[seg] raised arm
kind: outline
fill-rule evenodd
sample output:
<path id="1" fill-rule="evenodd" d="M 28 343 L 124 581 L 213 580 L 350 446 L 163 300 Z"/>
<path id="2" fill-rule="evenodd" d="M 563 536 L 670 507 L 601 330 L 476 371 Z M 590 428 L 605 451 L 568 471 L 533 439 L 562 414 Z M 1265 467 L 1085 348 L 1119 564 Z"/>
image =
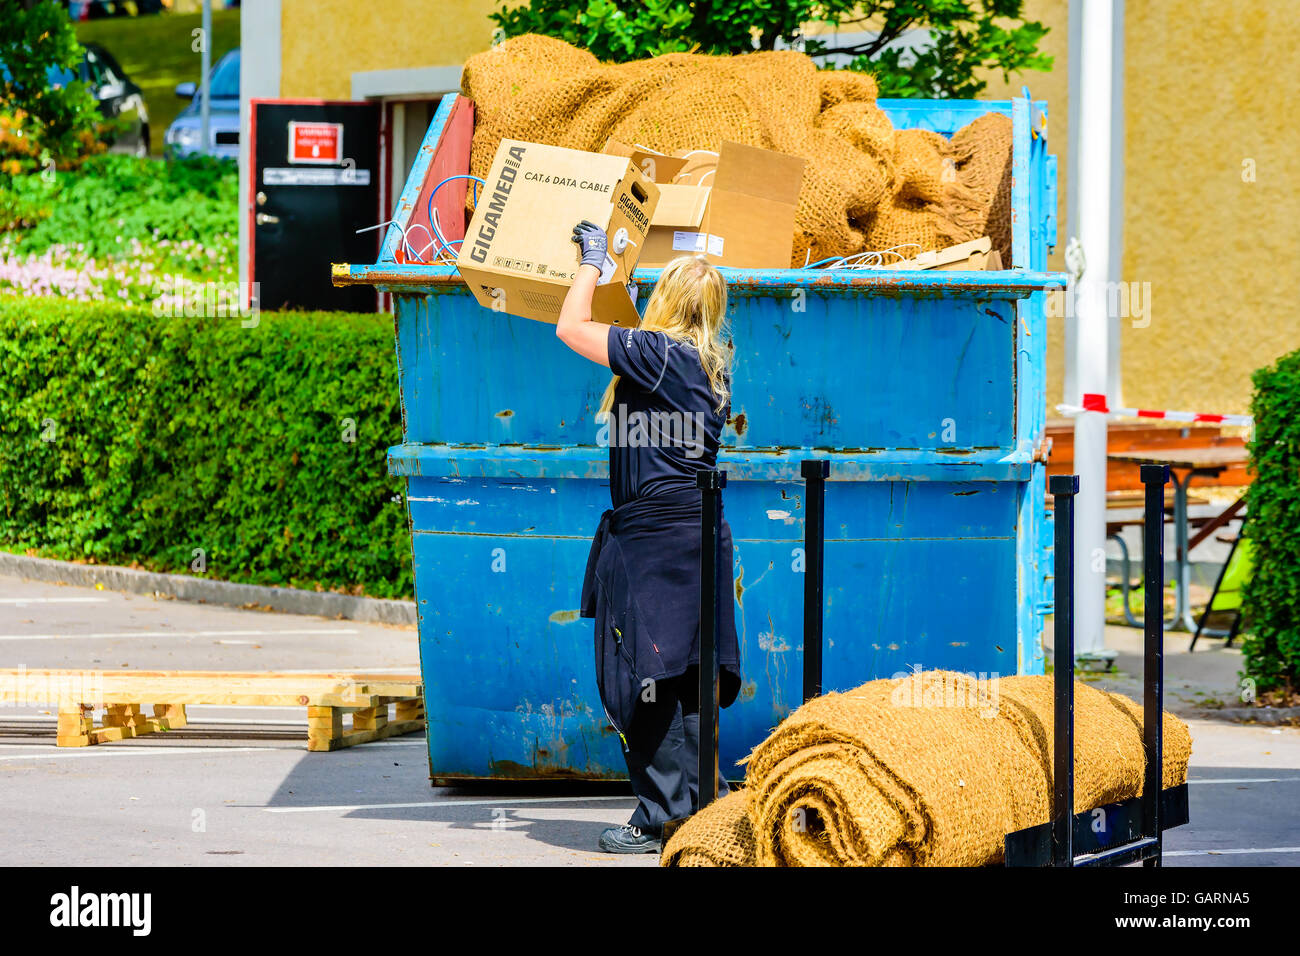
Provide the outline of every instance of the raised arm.
<path id="1" fill-rule="evenodd" d="M 582 258 L 576 277 L 566 296 L 556 324 L 556 335 L 576 353 L 609 368 L 608 341 L 609 327 L 593 321 L 591 315 L 591 303 L 606 253 L 607 238 L 603 230 L 586 220 L 574 227 L 573 241 L 579 244 Z"/>

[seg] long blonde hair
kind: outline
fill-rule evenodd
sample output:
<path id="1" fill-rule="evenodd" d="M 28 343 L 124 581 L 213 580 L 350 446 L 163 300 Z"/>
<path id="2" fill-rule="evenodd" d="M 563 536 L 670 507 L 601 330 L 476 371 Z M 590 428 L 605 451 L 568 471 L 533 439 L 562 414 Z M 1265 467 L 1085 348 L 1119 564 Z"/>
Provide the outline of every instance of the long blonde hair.
<path id="1" fill-rule="evenodd" d="M 674 341 L 693 346 L 697 352 L 720 411 L 725 407 L 729 398 L 728 374 L 730 362 L 730 351 L 724 342 L 727 296 L 726 282 L 719 271 L 701 255 L 677 257 L 664 267 L 648 303 L 639 328 L 648 331 L 661 331 Z M 614 375 L 604 393 L 598 412 L 609 413 L 613 407 L 615 390 L 620 380 L 620 375 Z"/>

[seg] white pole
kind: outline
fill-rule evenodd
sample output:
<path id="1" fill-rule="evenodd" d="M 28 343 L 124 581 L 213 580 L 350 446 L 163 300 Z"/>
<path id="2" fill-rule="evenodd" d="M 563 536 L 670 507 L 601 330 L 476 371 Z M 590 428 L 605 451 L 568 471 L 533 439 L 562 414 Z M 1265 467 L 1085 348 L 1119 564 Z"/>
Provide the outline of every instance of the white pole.
<path id="1" fill-rule="evenodd" d="M 1077 161 L 1070 171 L 1078 185 L 1078 217 L 1076 234 L 1083 254 L 1084 273 L 1076 285 L 1076 330 L 1073 355 L 1074 383 L 1080 394 L 1108 395 L 1109 319 L 1107 313 L 1107 281 L 1110 274 L 1113 38 L 1116 25 L 1114 0 L 1089 0 L 1082 4 L 1079 84 Z M 1074 459 L 1081 486 L 1076 501 L 1075 608 L 1077 661 L 1098 660 L 1109 656 L 1104 648 L 1106 480 L 1107 424 L 1103 412 L 1083 412 L 1076 417 Z"/>
<path id="2" fill-rule="evenodd" d="M 201 153 L 211 153 L 210 130 L 210 82 L 209 77 L 211 64 L 212 24 L 212 15 L 211 0 L 203 0 L 202 13 L 201 76 L 200 84 Z"/>

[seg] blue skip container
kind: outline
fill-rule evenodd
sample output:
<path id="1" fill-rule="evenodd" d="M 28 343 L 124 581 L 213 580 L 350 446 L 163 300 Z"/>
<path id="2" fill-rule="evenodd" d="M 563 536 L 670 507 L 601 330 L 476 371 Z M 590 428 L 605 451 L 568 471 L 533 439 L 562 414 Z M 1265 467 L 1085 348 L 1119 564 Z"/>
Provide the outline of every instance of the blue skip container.
<path id="1" fill-rule="evenodd" d="M 1050 608 L 1050 533 L 1044 512 L 1045 295 L 1065 278 L 1042 270 L 1055 236 L 1055 157 L 1047 155 L 1044 102 L 880 100 L 894 125 L 951 133 L 988 111 L 1013 119 L 1013 268 L 1002 271 L 724 270 L 729 286 L 729 316 L 735 348 L 733 415 L 717 465 L 729 475 L 724 499 L 735 542 L 734 582 L 743 682 L 739 698 L 721 717 L 720 766 L 733 766 L 801 701 L 803 458 L 831 460 L 826 492 L 824 688 L 834 691 L 922 666 L 991 674 L 1043 673 L 1042 620 Z M 452 265 L 406 264 L 402 234 L 390 228 L 377 264 L 335 266 L 335 284 L 369 284 L 393 295 L 404 439 L 387 453 L 390 473 L 406 477 L 431 771 L 433 778 L 610 779 L 626 776 L 618 737 L 605 719 L 596 688 L 591 622 L 578 616 L 580 588 L 591 536 L 608 504 L 607 449 L 597 446 L 594 415 L 609 374 L 561 345 L 550 325 L 489 311 L 476 304 Z M 395 220 L 404 226 L 427 206 L 433 185 L 467 170 L 474 105 L 462 96 L 442 100 L 399 201 Z M 464 228 L 464 179 L 439 191 L 437 206 L 445 231 Z M 659 271 L 637 270 L 643 305 Z"/>

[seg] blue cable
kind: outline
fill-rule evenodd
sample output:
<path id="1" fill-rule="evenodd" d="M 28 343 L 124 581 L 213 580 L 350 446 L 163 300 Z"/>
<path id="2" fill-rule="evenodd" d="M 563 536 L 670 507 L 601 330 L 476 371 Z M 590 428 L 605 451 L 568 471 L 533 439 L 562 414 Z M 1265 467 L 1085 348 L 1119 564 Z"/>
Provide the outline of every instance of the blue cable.
<path id="1" fill-rule="evenodd" d="M 460 179 L 469 179 L 474 181 L 474 202 L 477 206 L 479 195 L 479 187 L 486 184 L 483 180 L 470 174 L 455 174 L 444 179 L 436 185 L 429 195 L 427 203 L 426 215 L 429 221 L 430 228 L 436 238 L 441 244 L 443 248 L 449 249 L 451 245 L 442 235 L 440 230 L 433 224 L 433 201 L 438 190 L 449 181 Z M 454 240 L 453 242 L 463 242 L 463 240 Z"/>

